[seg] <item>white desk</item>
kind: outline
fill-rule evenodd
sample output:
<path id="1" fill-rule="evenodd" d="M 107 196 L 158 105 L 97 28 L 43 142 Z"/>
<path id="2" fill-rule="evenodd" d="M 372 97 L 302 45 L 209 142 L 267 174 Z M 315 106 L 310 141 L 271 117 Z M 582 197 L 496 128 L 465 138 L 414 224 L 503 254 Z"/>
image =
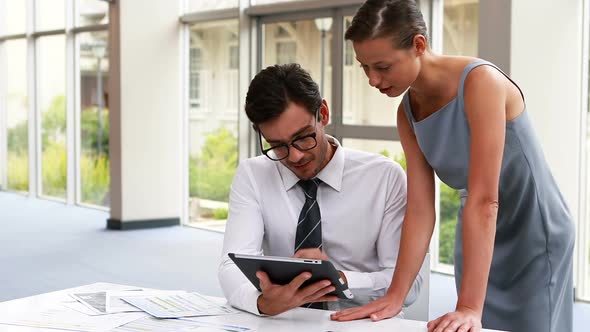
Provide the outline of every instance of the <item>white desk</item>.
<path id="1" fill-rule="evenodd" d="M 221 316 L 203 317 L 199 320 L 245 326 L 260 332 L 339 332 L 352 331 L 356 332 L 369 330 L 375 332 L 383 331 L 392 332 L 396 331 L 411 332 L 423 332 L 427 330 L 425 322 L 414 321 L 394 318 L 378 322 L 373 322 L 366 320 L 347 322 L 335 322 L 328 319 L 331 311 L 297 308 L 283 314 L 273 317 L 260 317 L 247 313 L 241 313 Z M 16 313 L 39 311 L 71 299 L 67 294 L 75 292 L 93 291 L 105 288 L 113 284 L 98 283 L 10 301 L 0 303 L 0 316 L 8 315 Z M 54 332 L 59 330 L 54 329 L 26 327 L 0 324 L 0 332 Z M 481 330 L 491 332 L 493 330 Z"/>

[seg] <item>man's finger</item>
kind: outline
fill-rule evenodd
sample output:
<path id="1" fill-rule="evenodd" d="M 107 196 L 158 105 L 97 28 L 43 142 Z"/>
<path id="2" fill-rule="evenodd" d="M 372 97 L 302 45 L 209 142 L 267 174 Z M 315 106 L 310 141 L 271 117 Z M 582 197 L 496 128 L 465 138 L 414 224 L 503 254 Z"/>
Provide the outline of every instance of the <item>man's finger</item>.
<path id="1" fill-rule="evenodd" d="M 332 295 L 325 295 L 318 298 L 311 302 L 332 302 L 337 301 L 340 299 L 336 296 Z"/>
<path id="2" fill-rule="evenodd" d="M 256 275 L 259 280 L 259 283 L 260 287 L 263 292 L 267 289 L 272 285 L 272 283 L 267 275 L 268 274 L 262 271 L 258 271 L 257 270 Z"/>
<path id="3" fill-rule="evenodd" d="M 298 295 L 302 298 L 305 303 L 314 302 L 318 302 L 317 299 L 330 293 L 335 291 L 335 287 L 330 284 L 324 287 L 325 283 L 319 282 L 311 285 L 300 291 Z M 321 288 L 314 290 L 309 288 L 315 285 L 319 283 Z"/>
<path id="4" fill-rule="evenodd" d="M 315 294 L 319 294 L 319 296 L 314 296 L 316 297 L 322 296 L 332 291 L 335 289 L 334 286 L 331 286 L 331 281 L 327 280 L 323 280 L 316 282 L 303 288 L 299 289 L 299 295 L 304 298 L 309 298 L 313 297 Z M 324 291 L 328 288 L 332 288 L 333 290 L 329 291 Z"/>
<path id="5" fill-rule="evenodd" d="M 294 278 L 287 286 L 294 293 L 298 291 L 299 289 L 303 284 L 305 282 L 310 278 L 311 278 L 311 273 L 309 272 L 303 272 Z"/>

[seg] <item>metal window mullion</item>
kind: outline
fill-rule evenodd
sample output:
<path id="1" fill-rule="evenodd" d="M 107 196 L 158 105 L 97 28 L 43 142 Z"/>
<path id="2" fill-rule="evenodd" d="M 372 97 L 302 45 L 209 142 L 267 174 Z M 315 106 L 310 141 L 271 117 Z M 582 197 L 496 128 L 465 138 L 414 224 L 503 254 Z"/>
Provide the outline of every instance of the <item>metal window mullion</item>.
<path id="1" fill-rule="evenodd" d="M 72 205 L 78 201 L 77 188 L 77 166 L 79 163 L 79 155 L 76 153 L 77 149 L 77 127 L 75 109 L 76 94 L 75 89 L 76 85 L 74 80 L 75 74 L 75 47 L 74 34 L 70 31 L 74 23 L 74 0 L 66 0 L 65 5 L 65 28 L 64 33 L 66 50 L 65 51 L 65 74 L 66 120 L 66 203 Z"/>
<path id="2" fill-rule="evenodd" d="M 443 38 L 444 34 L 443 32 L 444 4 L 444 0 L 431 0 L 430 12 L 430 16 L 428 20 L 430 24 L 429 28 L 430 34 L 431 47 L 433 51 L 438 53 L 442 53 L 443 49 Z"/>
<path id="3" fill-rule="evenodd" d="M 7 160 L 8 143 L 7 130 L 7 98 L 6 100 L 7 92 L 7 75 L 3 74 L 0 74 L 0 190 L 7 190 L 7 169 L 8 165 Z M 7 64 L 6 59 L 5 43 L 0 42 L 0 73 L 2 72 L 6 73 Z"/>
<path id="4" fill-rule="evenodd" d="M 332 124 L 336 125 L 336 128 L 334 132 L 335 138 L 342 142 L 342 135 L 337 131 L 338 126 L 342 125 L 343 111 L 343 69 L 344 43 L 344 15 L 343 10 L 335 10 L 332 16 L 332 48 L 331 52 L 332 74 L 332 95 L 331 106 L 332 104 L 331 116 Z"/>
<path id="5" fill-rule="evenodd" d="M 8 40 L 19 39 L 23 39 L 27 37 L 27 34 L 15 34 L 11 35 L 4 35 L 0 36 L 0 42 L 6 41 Z"/>
<path id="6" fill-rule="evenodd" d="M 221 20 L 236 19 L 240 17 L 243 10 L 239 9 L 242 7 L 237 8 L 233 7 L 235 8 L 230 8 L 214 10 L 209 10 L 187 13 L 180 17 L 180 21 L 183 23 L 188 24 L 200 22 L 206 22 L 210 21 Z"/>
<path id="7" fill-rule="evenodd" d="M 588 103 L 589 86 L 588 63 L 590 56 L 590 0 L 586 0 L 581 3 L 582 9 L 582 47 L 581 90 L 580 129 L 581 136 L 580 153 L 580 157 L 578 196 L 579 216 L 577 226 L 576 257 L 575 264 L 575 288 L 576 286 L 575 300 L 590 300 L 590 266 L 589 259 L 590 221 L 587 200 L 590 194 L 589 192 L 588 180 L 590 177 L 590 168 L 588 163 L 589 157 L 587 152 L 589 143 L 587 137 L 588 133 L 587 122 L 589 104 Z"/>
<path id="8" fill-rule="evenodd" d="M 92 32 L 103 31 L 107 31 L 109 26 L 108 24 L 100 24 L 98 25 L 91 25 L 87 26 L 73 27 L 70 29 L 68 29 L 68 33 L 69 32 L 76 34 L 84 32 Z"/>
<path id="9" fill-rule="evenodd" d="M 36 31 L 30 34 L 32 37 L 36 38 L 46 36 L 60 35 L 64 35 L 66 33 L 66 29 L 65 28 L 63 29 L 57 29 L 40 31 Z"/>
<path id="10" fill-rule="evenodd" d="M 41 141 L 40 118 L 39 111 L 37 107 L 37 83 L 36 79 L 37 75 L 37 52 L 36 39 L 32 34 L 35 27 L 35 0 L 28 0 L 27 7 L 27 35 L 27 81 L 28 111 L 28 127 L 29 179 L 29 195 L 32 197 L 38 197 L 41 192 Z"/>
<path id="11" fill-rule="evenodd" d="M 253 140 L 252 129 L 248 118 L 244 110 L 245 100 L 252 74 L 257 68 L 258 51 L 257 42 L 261 42 L 257 37 L 258 32 L 257 29 L 257 20 L 248 16 L 246 12 L 250 2 L 249 0 L 240 0 L 238 10 L 239 19 L 238 24 L 239 39 L 238 50 L 239 54 L 238 73 L 238 92 L 239 108 L 237 113 L 238 129 L 238 160 L 241 161 L 251 157 L 252 149 L 255 145 Z"/>
<path id="12" fill-rule="evenodd" d="M 180 173 L 182 177 L 182 189 L 181 216 L 181 225 L 187 225 L 190 221 L 189 209 L 190 199 L 190 139 L 190 115 L 189 111 L 190 79 L 190 56 L 189 52 L 190 48 L 190 31 L 189 26 L 185 24 L 181 29 L 181 43 L 183 50 L 181 53 L 181 59 L 180 63 L 181 69 L 181 95 L 182 101 L 181 106 L 182 120 L 182 135 L 181 139 L 182 153 L 182 159 Z"/>
<path id="13" fill-rule="evenodd" d="M 443 48 L 443 17 L 444 11 L 443 0 L 423 0 L 420 5 L 426 7 L 428 12 L 426 20 L 429 24 L 431 45 L 432 50 L 436 52 L 441 52 Z M 449 268 L 449 265 L 440 263 L 440 253 L 439 251 L 440 245 L 440 189 L 441 181 L 435 173 L 434 179 L 435 183 L 435 215 L 436 219 L 433 234 L 430 243 L 431 265 L 432 270 L 444 273 L 452 273 Z"/>

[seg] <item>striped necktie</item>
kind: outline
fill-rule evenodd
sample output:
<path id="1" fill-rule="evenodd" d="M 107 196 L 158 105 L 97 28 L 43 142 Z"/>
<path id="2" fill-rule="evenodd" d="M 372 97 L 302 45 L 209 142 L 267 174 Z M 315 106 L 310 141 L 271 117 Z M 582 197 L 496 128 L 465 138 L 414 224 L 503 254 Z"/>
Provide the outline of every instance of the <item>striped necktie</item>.
<path id="1" fill-rule="evenodd" d="M 317 191 L 321 182 L 321 180 L 315 178 L 310 180 L 303 180 L 299 181 L 299 184 L 302 188 L 305 195 L 305 202 L 300 214 L 297 225 L 295 245 L 295 252 L 302 249 L 311 248 L 315 248 L 322 249 L 321 215 L 319 206 L 317 200 Z M 327 309 L 327 306 L 325 302 L 306 303 L 302 307 L 317 309 Z"/>
<path id="2" fill-rule="evenodd" d="M 317 190 L 322 180 L 314 179 L 303 181 L 305 180 L 298 181 L 303 190 L 305 195 L 305 202 L 300 214 L 297 226 L 295 246 L 295 252 L 301 249 L 312 248 L 322 248 L 321 216 L 319 206 L 317 202 Z"/>

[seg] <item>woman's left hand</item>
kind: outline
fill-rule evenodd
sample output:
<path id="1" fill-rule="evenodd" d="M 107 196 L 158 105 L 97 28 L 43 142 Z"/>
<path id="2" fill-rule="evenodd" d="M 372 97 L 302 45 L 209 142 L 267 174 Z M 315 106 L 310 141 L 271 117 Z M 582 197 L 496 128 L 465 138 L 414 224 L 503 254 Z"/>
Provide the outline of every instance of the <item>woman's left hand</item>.
<path id="1" fill-rule="evenodd" d="M 435 320 L 431 321 L 427 324 L 428 332 L 480 332 L 482 327 L 481 320 L 481 316 L 475 311 L 471 309 L 463 307 L 458 307 L 455 312 L 448 313 Z"/>

